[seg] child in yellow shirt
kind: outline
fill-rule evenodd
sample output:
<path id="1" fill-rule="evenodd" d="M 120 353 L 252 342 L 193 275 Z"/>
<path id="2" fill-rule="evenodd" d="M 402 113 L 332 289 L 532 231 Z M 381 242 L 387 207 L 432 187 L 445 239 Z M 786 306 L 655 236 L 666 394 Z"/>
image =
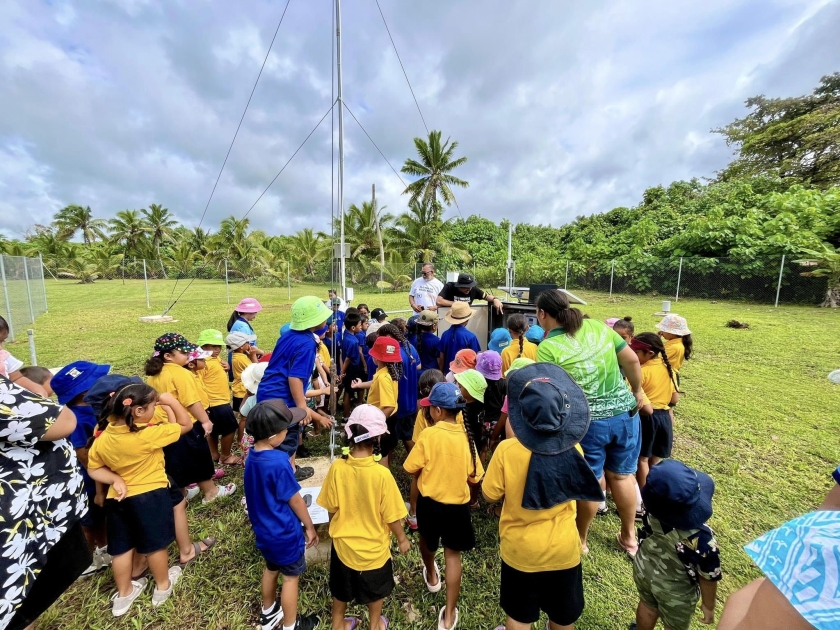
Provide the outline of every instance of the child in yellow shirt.
<path id="1" fill-rule="evenodd" d="M 384 414 L 372 405 L 364 404 L 355 408 L 345 424 L 346 443 L 343 457 L 333 463 L 323 483 L 317 502 L 330 513 L 330 536 L 333 542 L 330 563 L 329 587 L 333 597 L 332 630 L 344 630 L 348 621 L 354 628 L 360 621 L 355 618 L 345 618 L 347 604 L 354 601 L 368 606 L 371 629 L 386 630 L 389 621 L 381 615 L 384 598 L 390 595 L 394 586 L 393 570 L 390 549 L 390 533 L 396 537 L 401 555 L 407 553 L 410 545 L 401 525 L 406 512 L 397 484 L 389 470 L 376 464 L 380 437 L 388 431 Z"/>
<path id="2" fill-rule="evenodd" d="M 636 476 L 639 488 L 644 488 L 650 468 L 663 459 L 670 457 L 673 443 L 673 421 L 671 408 L 677 404 L 679 397 L 674 372 L 670 364 L 662 339 L 654 333 L 642 333 L 633 338 L 630 346 L 636 353 L 641 364 L 642 382 L 642 389 L 652 408 L 652 415 L 640 414 L 641 428 L 641 448 Z"/>
<path id="3" fill-rule="evenodd" d="M 163 448 L 178 441 L 179 437 L 193 430 L 191 419 L 185 415 L 180 416 L 180 421 L 150 424 L 155 414 L 158 394 L 147 384 L 132 384 L 122 388 L 107 402 L 98 423 L 99 436 L 93 440 L 88 453 L 88 472 L 94 480 L 110 485 L 105 503 L 106 517 L 108 524 L 108 551 L 113 557 L 112 566 L 117 587 L 112 610 L 114 616 L 123 616 L 146 587 L 146 578 L 131 579 L 134 553 L 147 555 L 149 568 L 155 582 L 152 604 L 157 608 L 168 599 L 181 573 L 180 566 L 168 567 L 167 547 L 175 540 L 175 524 L 171 491 L 165 468 Z"/>
<path id="4" fill-rule="evenodd" d="M 521 314 L 514 314 L 509 317 L 507 321 L 507 328 L 511 338 L 510 344 L 501 352 L 502 362 L 502 373 L 506 372 L 517 358 L 524 357 L 536 362 L 537 345 L 526 339 L 525 335 L 530 328 L 529 323 L 525 315 Z"/>
<path id="5" fill-rule="evenodd" d="M 672 368 L 677 373 L 677 383 L 679 387 L 679 374 L 685 361 L 690 359 L 693 351 L 693 340 L 685 318 L 675 314 L 668 314 L 655 327 L 659 332 L 659 336 L 666 340 L 665 345 L 666 354 Z"/>
<path id="6" fill-rule="evenodd" d="M 470 484 L 478 484 L 483 476 L 484 471 L 467 423 L 462 427 L 457 424 L 456 417 L 466 404 L 456 384 L 443 382 L 434 385 L 429 396 L 420 401 L 420 406 L 429 407 L 434 424 L 423 431 L 404 463 L 404 470 L 418 479 L 417 521 L 420 534 L 420 550 L 424 565 L 423 576 L 428 590 L 433 593 L 439 592 L 442 585 L 441 576 L 435 560 L 435 552 L 441 544 L 444 548 L 447 587 L 446 604 L 440 611 L 438 627 L 448 629 L 457 626 L 459 613 L 457 607 L 461 582 L 461 553 L 475 547 L 475 537 L 471 521 L 470 498 Z"/>
<path id="7" fill-rule="evenodd" d="M 402 375 L 402 361 L 400 347 L 396 340 L 386 337 L 378 337 L 369 353 L 375 362 L 377 369 L 371 381 L 364 382 L 359 379 L 354 379 L 350 386 L 355 389 L 369 389 L 367 403 L 377 407 L 387 418 L 396 417 L 397 407 L 398 383 Z"/>
<path id="8" fill-rule="evenodd" d="M 196 372 L 209 396 L 208 416 L 213 424 L 213 428 L 208 438 L 213 459 L 225 465 L 240 465 L 243 461 L 232 453 L 233 442 L 239 425 L 231 405 L 230 384 L 227 373 L 219 358 L 224 342 L 224 337 L 219 330 L 207 329 L 200 333 L 197 342 L 201 349 L 210 353 L 204 360 L 204 366 Z"/>

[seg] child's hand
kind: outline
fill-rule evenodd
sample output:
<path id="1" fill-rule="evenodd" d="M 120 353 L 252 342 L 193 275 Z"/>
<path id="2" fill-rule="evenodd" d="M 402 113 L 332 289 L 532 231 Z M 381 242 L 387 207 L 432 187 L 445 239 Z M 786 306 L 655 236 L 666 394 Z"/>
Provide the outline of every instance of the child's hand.
<path id="1" fill-rule="evenodd" d="M 313 525 L 312 526 L 305 529 L 306 544 L 306 548 L 310 548 L 319 544 L 319 538 Z"/>
<path id="2" fill-rule="evenodd" d="M 313 418 L 317 424 L 319 424 L 321 427 L 329 429 L 334 425 L 334 419 L 327 417 L 321 416 L 320 414 L 314 413 Z"/>
<path id="3" fill-rule="evenodd" d="M 116 499 L 118 502 L 122 500 L 126 497 L 127 493 L 127 486 L 124 481 L 121 477 L 117 477 L 112 486 L 117 495 Z"/>
<path id="4" fill-rule="evenodd" d="M 398 541 L 398 545 L 399 553 L 403 555 L 407 554 L 410 548 L 410 540 L 405 536 L 402 540 Z"/>
<path id="5" fill-rule="evenodd" d="M 221 359 L 219 359 L 221 365 L 226 372 L 230 370 L 230 366 L 225 360 Z"/>
<path id="6" fill-rule="evenodd" d="M 213 424 L 211 421 L 207 420 L 207 421 L 201 423 L 206 435 L 207 436 L 211 435 L 213 428 Z"/>
<path id="7" fill-rule="evenodd" d="M 714 607 L 708 609 L 705 605 L 701 604 L 701 614 L 700 621 L 702 624 L 709 625 L 713 624 L 715 615 Z"/>
<path id="8" fill-rule="evenodd" d="M 356 389 L 362 384 L 362 380 L 357 378 L 358 379 L 354 379 L 351 383 L 351 388 Z"/>

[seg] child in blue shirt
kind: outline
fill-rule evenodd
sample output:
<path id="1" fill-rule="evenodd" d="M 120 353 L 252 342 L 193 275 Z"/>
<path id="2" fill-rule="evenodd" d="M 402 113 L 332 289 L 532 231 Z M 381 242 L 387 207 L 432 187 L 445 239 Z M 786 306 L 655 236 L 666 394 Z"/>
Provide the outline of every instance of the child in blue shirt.
<path id="1" fill-rule="evenodd" d="M 244 484 L 249 516 L 258 548 L 264 557 L 266 565 L 262 579 L 262 606 L 260 622 L 262 630 L 272 630 L 282 624 L 283 630 L 312 630 L 319 623 L 316 616 L 301 617 L 297 614 L 299 586 L 299 576 L 306 570 L 305 549 L 318 544 L 319 540 L 305 503 L 299 492 L 300 486 L 295 478 L 288 453 L 278 447 L 284 442 L 289 425 L 297 425 L 309 415 L 306 407 L 289 408 L 281 399 L 270 399 L 259 403 L 248 413 L 245 431 L 256 440 L 246 462 Z M 283 577 L 280 600 L 275 599 L 278 580 L 281 573 Z"/>
<path id="2" fill-rule="evenodd" d="M 420 361 L 420 369 L 417 376 L 427 369 L 439 369 L 440 339 L 435 333 L 439 318 L 436 312 L 427 310 L 423 310 L 417 317 L 415 321 L 416 328 L 416 332 L 408 337 L 409 342 L 416 348 Z"/>
<path id="3" fill-rule="evenodd" d="M 342 340 L 341 351 L 342 360 L 341 367 L 341 377 L 344 384 L 343 405 L 344 418 L 349 417 L 353 408 L 360 403 L 361 392 L 352 389 L 349 385 L 354 379 L 366 380 L 367 373 L 357 335 L 361 329 L 361 316 L 356 312 L 352 312 L 345 315 L 344 325 L 345 333 Z"/>
<path id="4" fill-rule="evenodd" d="M 390 454 L 402 439 L 408 454 L 414 446 L 413 435 L 418 403 L 418 369 L 420 365 L 420 360 L 416 350 L 406 339 L 398 326 L 393 324 L 385 324 L 379 328 L 377 332 L 378 336 L 385 336 L 393 339 L 399 343 L 403 368 L 401 377 L 398 382 L 397 405 L 397 415 L 388 419 L 389 432 L 382 436 L 380 443 L 382 458 L 381 463 L 387 466 Z"/>
<path id="5" fill-rule="evenodd" d="M 438 369 L 445 373 L 451 362 L 455 360 L 455 356 L 459 350 L 470 349 L 478 353 L 481 349 L 477 336 L 467 329 L 466 325 L 476 311 L 470 308 L 466 302 L 454 302 L 449 312 L 445 318 L 450 324 L 450 328 L 445 331 L 441 337 L 439 347 Z"/>

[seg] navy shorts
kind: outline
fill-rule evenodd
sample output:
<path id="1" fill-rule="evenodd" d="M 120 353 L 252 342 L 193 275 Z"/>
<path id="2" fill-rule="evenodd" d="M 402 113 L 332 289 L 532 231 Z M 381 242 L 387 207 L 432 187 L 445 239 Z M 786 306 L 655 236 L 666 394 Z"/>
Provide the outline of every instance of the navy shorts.
<path id="1" fill-rule="evenodd" d="M 540 610 L 545 612 L 552 623 L 563 626 L 572 625 L 581 615 L 584 608 L 584 594 L 581 564 L 569 569 L 528 573 L 514 569 L 502 561 L 500 591 L 500 605 L 507 615 L 519 623 L 532 624 L 539 620 Z"/>
<path id="2" fill-rule="evenodd" d="M 668 410 L 655 410 L 651 416 L 641 415 L 641 444 L 640 457 L 657 457 L 663 459 L 671 457 L 673 441 L 673 427 L 671 418 Z"/>
<path id="3" fill-rule="evenodd" d="M 168 547 L 175 539 L 175 528 L 172 498 L 169 487 L 155 490 L 126 498 L 119 502 L 115 499 L 106 499 L 108 553 L 113 556 L 121 555 L 133 549 L 139 554 L 148 554 Z"/>
<path id="4" fill-rule="evenodd" d="M 381 568 L 363 571 L 357 571 L 346 566 L 340 558 L 333 547 L 330 556 L 329 589 L 334 599 L 346 603 L 355 602 L 360 605 L 364 605 L 381 600 L 390 595 L 394 587 L 393 571 L 391 557 Z"/>
<path id="5" fill-rule="evenodd" d="M 277 448 L 287 453 L 290 457 L 294 456 L 299 446 L 300 424 L 296 424 L 287 428 L 287 435 L 284 440 Z"/>
<path id="6" fill-rule="evenodd" d="M 416 513 L 419 532 L 430 551 L 436 551 L 440 545 L 447 549 L 460 552 L 472 550 L 475 546 L 475 536 L 471 521 L 471 512 L 469 503 L 458 505 L 444 504 L 427 497 L 420 495 L 417 502 Z"/>
<path id="7" fill-rule="evenodd" d="M 587 463 L 599 480 L 604 474 L 604 470 L 619 475 L 630 475 L 636 472 L 641 443 L 639 415 L 630 416 L 629 411 L 609 418 L 591 421 L 587 432 L 580 442 Z"/>
<path id="8" fill-rule="evenodd" d="M 280 572 L 281 575 L 288 577 L 294 577 L 299 576 L 306 570 L 307 566 L 305 558 L 305 552 L 302 552 L 299 558 L 294 563 L 282 565 L 275 563 L 264 556 L 266 564 L 266 568 L 270 571 L 275 572 Z"/>
<path id="9" fill-rule="evenodd" d="M 233 410 L 230 404 L 224 404 L 216 406 L 210 407 L 207 410 L 208 417 L 213 424 L 213 429 L 211 433 L 212 437 L 223 437 L 234 433 L 238 428 L 238 423 Z"/>

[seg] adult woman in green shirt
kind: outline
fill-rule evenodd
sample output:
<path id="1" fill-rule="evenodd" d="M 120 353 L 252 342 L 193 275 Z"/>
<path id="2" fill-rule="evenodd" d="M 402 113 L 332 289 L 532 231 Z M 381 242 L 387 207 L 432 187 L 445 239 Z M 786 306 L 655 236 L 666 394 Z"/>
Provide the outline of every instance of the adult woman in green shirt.
<path id="1" fill-rule="evenodd" d="M 602 322 L 584 318 L 580 310 L 571 307 L 565 295 L 558 290 L 542 292 L 536 302 L 538 324 L 548 333 L 537 351 L 537 361 L 554 363 L 567 371 L 585 393 L 590 410 L 591 423 L 581 443 L 587 462 L 599 480 L 607 479 L 621 520 L 621 530 L 617 541 L 629 555 L 634 556 L 638 548 L 635 532 L 636 493 L 634 480 L 640 447 L 640 421 L 635 409 L 641 404 L 641 372 L 638 358 L 622 338 Z M 584 552 L 588 552 L 587 534 L 598 507 L 596 502 L 578 502 L 576 521 Z M 623 369 L 630 386 L 629 390 L 619 368 Z"/>

